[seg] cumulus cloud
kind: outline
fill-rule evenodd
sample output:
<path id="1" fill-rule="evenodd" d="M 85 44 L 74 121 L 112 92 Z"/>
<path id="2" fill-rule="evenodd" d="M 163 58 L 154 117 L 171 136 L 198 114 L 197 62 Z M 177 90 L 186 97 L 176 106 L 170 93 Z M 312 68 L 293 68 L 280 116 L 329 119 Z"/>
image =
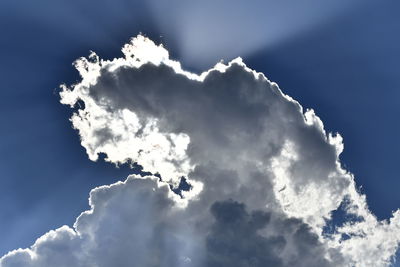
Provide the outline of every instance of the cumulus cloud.
<path id="1" fill-rule="evenodd" d="M 238 58 L 226 65 L 219 63 L 213 68 L 199 75 L 183 70 L 178 62 L 171 60 L 166 49 L 139 35 L 123 48 L 124 57 L 111 60 L 103 60 L 93 53 L 87 58 L 78 59 L 75 64 L 83 80 L 69 87 L 63 86 L 60 101 L 73 107 L 80 106 L 71 119 L 91 160 L 97 160 L 99 153 L 105 153 L 107 162 L 136 164 L 156 176 L 129 176 L 126 181 L 93 189 L 90 196 L 91 210 L 82 213 L 72 228 L 64 226 L 39 238 L 31 248 L 12 251 L 0 259 L 1 266 L 270 266 L 388 266 L 400 239 L 400 215 L 397 211 L 389 221 L 380 221 L 368 210 L 365 197 L 358 192 L 352 175 L 341 167 L 339 156 L 343 149 L 342 138 L 337 134 L 326 133 L 321 121 L 312 110 L 304 111 L 299 103 L 283 93 L 276 84 L 268 80 L 265 76 L 250 69 Z M 338 207 L 344 207 L 350 219 L 327 234 L 324 228 Z M 182 185 L 182 176 L 191 185 L 177 194 L 176 188 Z"/>

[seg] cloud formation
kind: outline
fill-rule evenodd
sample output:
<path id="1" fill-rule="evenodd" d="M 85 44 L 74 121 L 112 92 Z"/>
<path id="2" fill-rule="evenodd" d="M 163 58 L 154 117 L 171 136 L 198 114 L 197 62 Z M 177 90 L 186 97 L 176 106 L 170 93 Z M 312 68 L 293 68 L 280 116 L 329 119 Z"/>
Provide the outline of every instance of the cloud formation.
<path id="1" fill-rule="evenodd" d="M 39 238 L 31 248 L 12 251 L 0 259 L 1 266 L 191 266 L 387 266 L 396 251 L 400 237 L 400 215 L 397 210 L 389 221 L 378 221 L 368 209 L 364 195 L 358 192 L 352 175 L 341 167 L 339 156 L 343 148 L 342 137 L 325 132 L 322 121 L 310 110 L 304 111 L 299 103 L 283 93 L 276 84 L 268 80 L 265 76 L 250 69 L 238 58 L 226 65 L 219 63 L 213 68 L 199 75 L 183 70 L 178 62 L 171 60 L 166 49 L 139 35 L 122 49 L 124 57 L 109 61 L 100 59 L 94 52 L 87 58 L 78 59 L 75 64 L 83 79 L 72 87 L 62 86 L 61 103 L 79 108 L 71 119 L 91 160 L 98 160 L 98 153 L 105 153 L 107 161 L 117 164 L 136 163 L 155 176 L 129 176 L 126 181 L 93 189 L 90 195 L 91 210 L 81 213 L 73 227 L 64 226 Z M 349 220 L 327 233 L 323 229 L 339 207 L 344 208 Z M 183 190 L 179 196 L 171 189 L 179 186 L 184 176 L 190 185 L 190 190 Z"/>

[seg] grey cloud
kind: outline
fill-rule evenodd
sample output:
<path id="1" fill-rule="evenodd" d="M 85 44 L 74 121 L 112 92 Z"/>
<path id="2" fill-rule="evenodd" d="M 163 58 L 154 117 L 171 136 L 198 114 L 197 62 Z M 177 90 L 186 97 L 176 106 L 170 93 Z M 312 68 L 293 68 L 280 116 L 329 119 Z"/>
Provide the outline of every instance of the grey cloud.
<path id="1" fill-rule="evenodd" d="M 332 262 L 327 261 L 324 257 L 326 248 L 320 243 L 317 235 L 305 224 L 297 219 L 280 218 L 280 222 L 282 231 L 276 231 L 277 227 L 271 223 L 271 213 L 258 210 L 249 214 L 244 204 L 229 200 L 231 201 L 220 202 L 214 203 L 211 207 L 211 212 L 215 218 L 215 222 L 211 228 L 211 232 L 207 238 L 207 266 L 273 266 L 277 267 L 282 266 L 338 266 L 341 262 L 336 259 Z M 271 236 L 267 237 L 260 234 L 259 231 L 266 227 L 272 227 L 276 232 Z M 290 258 L 279 258 L 285 253 L 284 251 L 286 246 L 290 246 L 292 250 Z"/>
<path id="2" fill-rule="evenodd" d="M 285 239 L 281 238 L 268 238 L 258 235 L 257 230 L 263 228 L 270 221 L 270 213 L 256 212 L 248 214 L 243 204 L 232 201 L 214 203 L 211 207 L 211 211 L 215 219 L 215 223 L 211 228 L 211 232 L 207 238 L 207 266 L 282 266 L 281 258 L 277 257 L 277 252 L 280 252 L 285 245 Z"/>
<path id="3" fill-rule="evenodd" d="M 196 259 L 196 255 L 191 255 L 199 245 L 193 240 L 188 239 L 190 233 L 186 230 L 185 225 L 178 221 L 175 216 L 179 216 L 180 208 L 176 207 L 175 202 L 167 195 L 171 193 L 167 184 L 158 182 L 158 178 L 140 178 L 130 177 L 123 183 L 118 183 L 93 189 L 90 195 L 91 210 L 83 213 L 77 218 L 73 229 L 65 226 L 43 236 L 29 249 L 11 252 L 0 260 L 0 266 L 4 267 L 29 266 L 41 267 L 50 266 L 93 266 L 100 267 L 113 266 L 117 267 L 130 266 L 179 266 L 184 263 L 183 256 Z"/>
<path id="4" fill-rule="evenodd" d="M 325 133 L 321 120 L 311 111 L 304 111 L 299 103 L 282 93 L 278 86 L 263 75 L 249 69 L 238 58 L 227 65 L 219 64 L 201 75 L 185 72 L 178 63 L 170 60 L 166 49 L 139 35 L 123 48 L 124 57 L 110 61 L 100 60 L 94 53 L 87 59 L 79 59 L 76 64 L 83 81 L 68 88 L 64 86 L 61 95 L 61 102 L 73 106 L 81 100 L 84 104 L 71 119 L 91 160 L 97 160 L 99 152 L 107 155 L 106 160 L 117 164 L 127 162 L 140 164 L 146 172 L 159 173 L 163 182 L 154 177 L 143 179 L 132 176 L 123 183 L 93 189 L 90 198 L 92 209 L 84 213 L 77 219 L 74 228 L 63 227 L 42 237 L 29 249 L 10 252 L 0 260 L 1 266 L 52 266 L 66 262 L 75 266 L 195 266 L 387 266 L 400 241 L 400 213 L 396 212 L 390 222 L 379 222 L 368 209 L 364 196 L 359 194 L 352 175 L 342 168 L 339 159 L 343 146 L 341 137 Z M 347 211 L 363 220 L 338 226 L 330 237 L 322 234 L 324 226 L 344 199 L 348 200 Z M 191 186 L 191 190 L 181 192 L 182 198 L 171 191 L 179 185 L 183 176 Z M 348 234 L 351 238 L 342 241 L 341 234 Z"/>
<path id="5" fill-rule="evenodd" d="M 329 173 L 337 171 L 335 147 L 326 143 L 326 136 L 317 127 L 305 125 L 301 108 L 298 103 L 285 99 L 277 86 L 260 75 L 256 78 L 251 72 L 245 71 L 241 65 L 234 63 L 223 73 L 213 69 L 202 81 L 191 80 L 183 75 L 177 75 L 172 67 L 161 64 L 159 67 L 151 63 L 147 63 L 136 69 L 124 67 L 111 71 L 104 68 L 96 84 L 88 88 L 90 96 L 100 103 L 105 100 L 113 102 L 109 105 L 115 110 L 129 109 L 135 112 L 143 120 L 157 118 L 160 131 L 179 134 L 183 132 L 190 136 L 190 142 L 187 152 L 192 163 L 200 166 L 212 161 L 228 170 L 240 170 L 243 174 L 254 168 L 253 160 L 261 161 L 268 168 L 267 162 L 281 150 L 286 141 L 292 141 L 301 155 L 291 167 L 291 171 L 297 176 L 293 182 L 298 187 L 313 180 L 339 184 L 341 191 L 350 183 L 346 178 L 339 181 L 326 179 Z M 269 183 L 271 179 L 265 179 L 265 183 Z M 173 177 L 162 177 L 169 180 Z M 241 168 L 247 163 L 246 169 Z"/>
<path id="6" fill-rule="evenodd" d="M 324 187 L 331 196 L 326 198 L 326 207 L 322 207 L 324 214 L 318 214 L 321 224 L 323 216 L 329 216 L 329 212 L 337 207 L 345 194 L 352 181 L 337 165 L 337 147 L 327 142 L 326 134 L 317 123 L 306 124 L 302 108 L 299 104 L 283 95 L 277 85 L 267 80 L 264 76 L 245 69 L 243 63 L 237 61 L 232 63 L 222 72 L 216 69 L 210 70 L 202 80 L 190 79 L 184 74 L 177 74 L 175 69 L 166 63 L 157 65 L 152 62 L 145 62 L 137 68 L 126 66 L 115 68 L 113 64 L 101 68 L 100 73 L 94 84 L 85 88 L 85 97 L 92 99 L 112 114 L 116 114 L 126 109 L 136 114 L 142 122 L 142 128 L 152 119 L 157 119 L 157 128 L 161 133 L 186 134 L 191 138 L 186 151 L 186 157 L 195 168 L 186 176 L 205 184 L 204 194 L 208 194 L 208 190 L 218 191 L 212 198 L 226 192 L 226 196 L 235 199 L 243 198 L 243 189 L 250 186 L 256 193 L 248 189 L 247 195 L 255 195 L 254 200 L 246 204 L 251 208 L 260 208 L 267 204 L 276 205 L 273 189 L 274 171 L 271 160 L 279 156 L 286 144 L 292 144 L 290 154 L 297 155 L 287 168 L 287 172 L 296 178 L 290 180 L 294 193 L 299 195 L 310 183 L 316 183 Z M 210 169 L 214 172 L 231 172 L 233 175 L 216 178 L 218 174 L 198 175 L 200 170 Z M 177 182 L 179 177 L 168 177 L 162 173 L 162 168 L 158 168 L 164 180 Z M 113 134 L 113 128 L 107 122 L 101 130 Z M 96 148 L 107 146 L 113 138 L 109 137 L 103 144 L 95 143 Z M 176 168 L 180 169 L 180 161 L 169 160 Z M 237 185 L 235 189 L 227 189 L 233 184 Z M 134 161 L 141 162 L 132 155 Z M 106 154 L 107 150 L 98 150 Z"/>
<path id="7" fill-rule="evenodd" d="M 210 206 L 202 206 L 203 210 L 197 214 L 192 213 L 193 207 L 181 208 L 171 195 L 170 187 L 155 177 L 142 178 L 131 176 L 125 182 L 97 188 L 92 191 L 89 198 L 91 210 L 83 213 L 78 217 L 73 228 L 64 226 L 43 236 L 29 249 L 13 251 L 0 260 L 1 267 L 92 266 L 98 267 L 149 266 L 291 266 L 330 266 L 324 258 L 324 248 L 308 227 L 298 219 L 288 219 L 280 214 L 273 214 L 273 220 L 270 212 L 258 210 L 249 213 L 244 204 L 229 200 L 214 203 Z M 289 238 L 295 241 L 290 246 L 297 258 L 288 263 L 282 257 Z M 262 236 L 259 232 L 267 227 L 273 228 L 276 233 L 271 236 Z M 306 261 L 311 255 L 313 261 Z M 277 222 L 282 230 L 276 227 Z"/>

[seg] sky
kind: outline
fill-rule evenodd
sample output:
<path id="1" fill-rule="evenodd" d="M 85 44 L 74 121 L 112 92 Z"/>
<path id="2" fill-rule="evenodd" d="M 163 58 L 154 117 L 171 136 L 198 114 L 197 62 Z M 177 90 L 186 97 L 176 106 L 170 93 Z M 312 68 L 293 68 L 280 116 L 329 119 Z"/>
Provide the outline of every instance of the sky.
<path id="1" fill-rule="evenodd" d="M 326 131 L 340 134 L 344 140 L 344 149 L 339 158 L 344 168 L 355 175 L 356 188 L 366 195 L 369 208 L 380 220 L 390 218 L 393 211 L 399 208 L 398 179 L 397 169 L 399 144 L 398 103 L 400 82 L 397 78 L 399 67 L 400 19 L 397 15 L 400 4 L 394 1 L 381 2 L 367 1 L 337 1 L 323 5 L 318 1 L 291 1 L 279 4 L 274 1 L 255 1 L 250 4 L 240 1 L 200 1 L 193 3 L 178 1 L 89 1 L 84 3 L 76 1 L 51 1 L 19 2 L 7 0 L 0 3 L 1 45 L 1 96 L 4 100 L 1 106 L 2 127 L 0 171 L 0 209 L 2 213 L 0 224 L 0 255 L 14 249 L 29 247 L 38 238 L 50 230 L 66 225 L 71 227 L 80 213 L 90 208 L 88 202 L 89 191 L 96 187 L 122 181 L 130 174 L 140 172 L 137 168 L 133 170 L 125 164 L 118 168 L 103 159 L 113 153 L 102 146 L 98 149 L 104 154 L 95 162 L 88 159 L 86 144 L 81 145 L 79 135 L 69 120 L 74 110 L 60 103 L 59 85 L 64 83 L 68 86 L 80 82 L 81 78 L 71 63 L 93 51 L 103 59 L 122 58 L 121 47 L 141 32 L 168 49 L 171 58 L 180 62 L 183 69 L 198 74 L 211 68 L 222 59 L 226 63 L 240 55 L 247 67 L 264 74 L 269 80 L 277 83 L 283 92 L 298 101 L 305 108 L 312 108 L 324 124 Z M 212 209 L 216 222 L 210 229 L 215 232 L 225 222 L 217 215 L 227 209 L 249 215 L 250 211 L 235 202 L 218 202 Z M 242 200 L 249 210 L 255 208 L 247 200 Z M 154 172 L 162 172 L 153 166 L 146 165 Z M 289 214 L 296 217 L 296 209 Z M 264 246 L 271 246 L 272 242 L 267 242 Z M 252 124 L 245 127 L 252 130 Z"/>

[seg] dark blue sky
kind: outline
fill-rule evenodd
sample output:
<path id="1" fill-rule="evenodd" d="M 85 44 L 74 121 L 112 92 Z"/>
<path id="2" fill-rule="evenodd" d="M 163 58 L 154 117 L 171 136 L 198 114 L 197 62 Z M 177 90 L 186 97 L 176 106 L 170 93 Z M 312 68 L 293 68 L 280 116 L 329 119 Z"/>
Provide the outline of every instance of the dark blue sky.
<path id="1" fill-rule="evenodd" d="M 0 4 L 1 105 L 0 172 L 0 255 L 14 248 L 28 246 L 38 237 L 49 230 L 65 224 L 71 225 L 77 215 L 88 207 L 87 200 L 89 190 L 96 186 L 124 179 L 131 171 L 126 167 L 118 169 L 107 163 L 89 161 L 68 119 L 72 111 L 58 103 L 58 86 L 62 83 L 72 84 L 80 78 L 70 63 L 79 57 L 88 55 L 90 49 L 104 58 L 120 57 L 120 47 L 132 37 L 142 32 L 156 40 L 164 42 L 174 57 L 191 70 L 200 71 L 212 65 L 221 58 L 228 60 L 241 55 L 250 67 L 263 72 L 272 80 L 277 82 L 286 93 L 298 100 L 306 108 L 314 108 L 325 124 L 327 130 L 341 133 L 344 138 L 345 150 L 342 156 L 342 163 L 355 174 L 356 180 L 366 194 L 372 211 L 380 218 L 388 218 L 392 210 L 400 207 L 398 164 L 400 147 L 400 127 L 399 123 L 400 71 L 400 3 L 396 1 L 356 1 L 351 5 L 339 0 L 325 8 L 315 1 L 278 4 L 267 1 L 256 1 L 251 5 L 244 6 L 244 1 L 233 2 L 229 7 L 223 4 L 214 5 L 209 1 L 191 6 L 187 4 L 178 5 L 176 0 L 167 6 L 164 1 L 159 5 L 154 1 L 56 1 L 52 0 L 22 1 L 3 0 Z"/>

